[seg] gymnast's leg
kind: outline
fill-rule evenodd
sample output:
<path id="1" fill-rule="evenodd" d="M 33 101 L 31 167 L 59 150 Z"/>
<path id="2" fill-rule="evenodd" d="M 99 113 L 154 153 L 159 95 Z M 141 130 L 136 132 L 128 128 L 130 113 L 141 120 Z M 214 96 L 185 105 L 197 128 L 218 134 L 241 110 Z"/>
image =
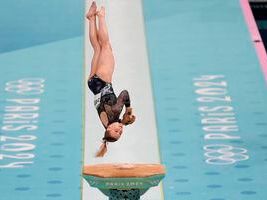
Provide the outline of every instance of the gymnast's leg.
<path id="1" fill-rule="evenodd" d="M 91 71 L 89 76 L 89 80 L 94 74 L 95 76 L 97 69 L 97 65 L 100 53 L 101 47 L 100 49 L 100 45 L 98 41 L 98 32 L 96 24 L 96 13 L 97 7 L 95 2 L 93 2 L 86 16 L 89 21 L 89 35 L 90 41 L 94 51 L 93 57 L 91 63 Z"/>
<path id="2" fill-rule="evenodd" d="M 111 46 L 109 39 L 108 31 L 105 18 L 105 8 L 101 7 L 100 11 L 97 12 L 98 20 L 99 23 L 98 38 L 101 48 L 100 54 L 98 59 L 97 68 L 96 74 L 102 79 L 107 82 L 111 83 L 112 81 L 112 76 L 114 71 L 114 67 L 115 63 L 113 54 Z"/>

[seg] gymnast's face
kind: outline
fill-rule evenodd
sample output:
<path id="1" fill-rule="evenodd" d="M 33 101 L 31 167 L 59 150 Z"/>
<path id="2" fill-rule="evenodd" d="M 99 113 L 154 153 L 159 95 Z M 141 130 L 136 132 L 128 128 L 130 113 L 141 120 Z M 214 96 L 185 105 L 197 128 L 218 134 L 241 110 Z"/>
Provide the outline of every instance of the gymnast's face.
<path id="1" fill-rule="evenodd" d="M 123 131 L 123 125 L 121 123 L 115 122 L 111 124 L 107 127 L 107 131 L 110 138 L 111 137 L 117 140 L 119 139 Z"/>

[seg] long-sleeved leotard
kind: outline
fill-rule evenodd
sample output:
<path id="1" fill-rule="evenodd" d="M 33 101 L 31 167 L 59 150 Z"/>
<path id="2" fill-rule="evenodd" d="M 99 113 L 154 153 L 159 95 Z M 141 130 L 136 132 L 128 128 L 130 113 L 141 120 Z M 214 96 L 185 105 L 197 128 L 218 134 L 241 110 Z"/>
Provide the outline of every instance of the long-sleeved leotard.
<path id="1" fill-rule="evenodd" d="M 90 89 L 94 94 L 95 95 L 95 99 L 94 103 L 101 121 L 105 128 L 110 124 L 114 123 L 115 122 L 121 122 L 120 118 L 119 118 L 121 113 L 124 106 L 127 108 L 130 107 L 130 99 L 129 94 L 127 90 L 123 90 L 117 98 L 115 94 L 112 87 L 112 84 L 104 81 L 97 76 L 96 75 L 94 76 L 88 80 L 88 85 Z M 107 123 L 103 122 L 103 119 L 101 119 L 101 114 L 102 116 L 103 112 L 106 113 L 106 114 L 108 121 Z"/>

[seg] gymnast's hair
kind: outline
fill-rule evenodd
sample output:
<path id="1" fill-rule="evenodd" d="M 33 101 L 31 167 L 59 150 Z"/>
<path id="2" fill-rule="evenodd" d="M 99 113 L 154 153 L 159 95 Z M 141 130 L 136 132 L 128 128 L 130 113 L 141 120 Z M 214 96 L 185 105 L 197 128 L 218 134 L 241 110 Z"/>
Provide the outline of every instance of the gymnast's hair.
<path id="1" fill-rule="evenodd" d="M 103 139 L 103 142 L 100 147 L 98 151 L 95 156 L 98 157 L 102 157 L 106 154 L 107 150 L 107 143 L 110 142 L 116 142 L 117 140 L 117 138 L 111 137 L 108 132 L 109 131 L 105 131 L 105 135 Z"/>

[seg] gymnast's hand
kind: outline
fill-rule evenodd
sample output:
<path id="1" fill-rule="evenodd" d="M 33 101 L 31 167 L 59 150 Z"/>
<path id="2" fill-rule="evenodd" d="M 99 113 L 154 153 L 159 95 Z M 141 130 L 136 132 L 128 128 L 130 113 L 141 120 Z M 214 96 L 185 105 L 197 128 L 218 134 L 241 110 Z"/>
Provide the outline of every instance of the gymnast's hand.
<path id="1" fill-rule="evenodd" d="M 127 125 L 134 123 L 136 118 L 135 115 L 132 114 L 132 109 L 133 108 L 129 107 L 127 108 L 126 109 L 126 110 L 123 116 L 122 123 L 122 124 Z"/>

